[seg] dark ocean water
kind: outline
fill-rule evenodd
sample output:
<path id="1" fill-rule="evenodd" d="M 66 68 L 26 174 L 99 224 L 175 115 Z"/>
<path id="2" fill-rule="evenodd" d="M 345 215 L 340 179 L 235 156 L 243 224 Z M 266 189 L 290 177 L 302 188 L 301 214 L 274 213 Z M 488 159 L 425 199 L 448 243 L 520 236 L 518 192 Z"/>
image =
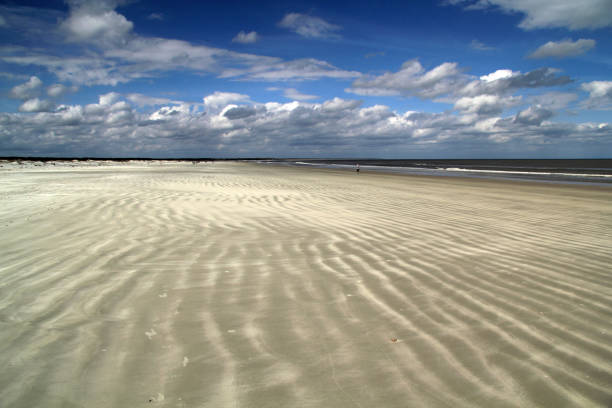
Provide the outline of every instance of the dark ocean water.
<path id="1" fill-rule="evenodd" d="M 470 177 L 526 180 L 557 183 L 591 183 L 604 184 L 612 186 L 612 159 L 467 159 L 413 160 L 395 159 L 391 160 L 383 159 L 297 159 L 295 160 L 281 160 L 265 161 L 266 163 L 299 166 L 345 169 L 354 171 L 358 163 L 361 172 L 372 171 L 419 175 Z"/>

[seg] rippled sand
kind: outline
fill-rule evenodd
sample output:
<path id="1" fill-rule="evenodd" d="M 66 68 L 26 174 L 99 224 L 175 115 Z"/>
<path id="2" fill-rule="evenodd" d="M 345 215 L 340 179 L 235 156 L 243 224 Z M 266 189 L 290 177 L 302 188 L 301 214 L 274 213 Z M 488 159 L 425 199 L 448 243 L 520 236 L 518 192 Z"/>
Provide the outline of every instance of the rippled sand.
<path id="1" fill-rule="evenodd" d="M 0 405 L 7 407 L 357 407 L 606 407 L 612 400 L 612 188 L 401 176 L 265 166 L 245 163 L 185 164 L 154 163 L 95 167 L 48 166 L 0 171 Z"/>

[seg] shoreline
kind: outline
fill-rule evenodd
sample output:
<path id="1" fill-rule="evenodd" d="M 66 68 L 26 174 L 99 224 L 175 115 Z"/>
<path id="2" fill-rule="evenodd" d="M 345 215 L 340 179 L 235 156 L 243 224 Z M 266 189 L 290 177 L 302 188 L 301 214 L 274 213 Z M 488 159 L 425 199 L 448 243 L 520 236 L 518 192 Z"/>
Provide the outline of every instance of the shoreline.
<path id="1" fill-rule="evenodd" d="M 244 164 L 260 166 L 270 166 L 285 169 L 297 169 L 305 171 L 320 172 L 335 174 L 353 174 L 357 177 L 366 176 L 373 176 L 396 177 L 401 178 L 434 180 L 439 179 L 448 182 L 457 182 L 458 184 L 473 185 L 495 184 L 499 183 L 503 184 L 512 185 L 543 187 L 575 188 L 579 189 L 609 191 L 612 187 L 612 183 L 584 182 L 570 182 L 548 181 L 515 178 L 487 177 L 479 177 L 440 175 L 418 174 L 401 173 L 381 170 L 373 171 L 361 170 L 357 175 L 354 170 L 348 169 L 322 168 L 294 166 L 288 166 L 260 163 L 250 163 L 246 162 Z"/>
<path id="2" fill-rule="evenodd" d="M 469 168 L 446 169 L 409 167 L 376 165 L 361 165 L 361 172 L 371 172 L 389 174 L 397 174 L 413 176 L 461 178 L 478 179 L 524 181 L 528 182 L 558 184 L 570 184 L 597 185 L 612 186 L 612 174 L 553 173 L 539 172 L 503 171 L 473 169 Z M 275 162 L 262 162 L 261 164 L 291 167 L 295 167 L 317 169 L 333 169 L 349 171 L 354 171 L 354 166 L 349 165 L 328 163 L 324 164 L 312 163 L 305 162 L 303 165 L 297 163 Z"/>
<path id="3" fill-rule="evenodd" d="M 231 159 L 215 160 L 204 160 L 200 161 L 187 159 L 168 160 L 164 159 L 107 160 L 87 159 L 86 160 L 74 162 L 70 160 L 50 160 L 46 162 L 32 161 L 12 161 L 0 162 L 0 171 L 49 171 L 53 170 L 62 171 L 73 170 L 77 168 L 83 171 L 108 168 L 126 168 L 126 166 L 133 166 L 145 168 L 158 168 L 162 166 L 184 166 L 195 163 L 194 170 L 199 166 L 229 163 L 241 163 L 249 165 L 266 166 L 289 169 L 301 169 L 307 171 L 320 171 L 344 173 L 355 173 L 354 169 L 348 168 L 335 168 L 300 166 L 278 163 L 260 162 L 256 160 L 235 160 Z M 383 169 L 369 169 L 362 166 L 359 175 L 376 174 L 401 177 L 443 179 L 451 180 L 486 181 L 519 184 L 527 184 L 559 186 L 574 186 L 600 188 L 604 190 L 612 188 L 612 182 L 600 181 L 582 181 L 552 180 L 490 176 L 471 176 L 467 174 L 450 175 L 442 174 L 425 174 L 405 173 Z"/>

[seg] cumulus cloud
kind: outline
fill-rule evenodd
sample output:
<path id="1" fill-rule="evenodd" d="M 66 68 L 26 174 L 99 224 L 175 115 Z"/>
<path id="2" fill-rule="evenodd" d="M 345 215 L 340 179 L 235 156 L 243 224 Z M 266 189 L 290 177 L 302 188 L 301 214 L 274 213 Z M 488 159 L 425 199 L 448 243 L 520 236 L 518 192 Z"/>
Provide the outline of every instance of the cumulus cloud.
<path id="1" fill-rule="evenodd" d="M 19 108 L 19 112 L 48 112 L 52 110 L 54 106 L 50 101 L 45 100 L 41 100 L 38 98 L 33 98 L 25 101 Z"/>
<path id="2" fill-rule="evenodd" d="M 135 104 L 135 105 L 140 107 L 165 105 L 170 104 L 175 102 L 167 98 L 154 97 L 138 93 L 133 93 L 126 95 L 126 99 Z"/>
<path id="3" fill-rule="evenodd" d="M 541 46 L 528 56 L 531 58 L 547 58 L 551 57 L 556 58 L 562 58 L 575 56 L 583 54 L 594 47 L 596 43 L 595 40 L 589 39 L 581 39 L 574 41 L 567 39 L 559 42 L 555 42 L 551 41 Z"/>
<path id="4" fill-rule="evenodd" d="M 206 106 L 211 108 L 216 109 L 223 107 L 231 103 L 242 102 L 247 102 L 251 99 L 248 95 L 236 93 L 226 92 L 221 92 L 217 91 L 203 98 L 203 100 Z"/>
<path id="5" fill-rule="evenodd" d="M 469 9 L 477 9 L 498 8 L 506 12 L 524 14 L 524 19 L 520 22 L 519 27 L 528 30 L 544 28 L 568 28 L 572 30 L 589 29 L 594 29 L 612 26 L 612 3 L 608 0 L 584 0 L 580 1 L 570 0 L 557 0 L 553 1 L 547 0 L 448 0 L 449 4 L 461 5 Z"/>
<path id="6" fill-rule="evenodd" d="M 518 73 L 508 69 L 499 69 L 491 73 L 486 75 L 480 76 L 480 80 L 484 81 L 485 82 L 490 82 L 495 81 L 499 79 L 509 78 Z"/>
<path id="7" fill-rule="evenodd" d="M 537 95 L 533 95 L 528 98 L 531 103 L 535 105 L 539 105 L 545 108 L 552 110 L 557 110 L 565 108 L 571 103 L 578 99 L 578 95 L 574 93 L 568 92 L 557 92 L 548 92 L 541 94 Z"/>
<path id="8" fill-rule="evenodd" d="M 32 76 L 28 81 L 22 84 L 13 87 L 10 93 L 11 97 L 18 99 L 26 99 L 31 98 L 39 94 L 43 83 L 38 77 Z"/>
<path id="9" fill-rule="evenodd" d="M 515 96 L 501 97 L 497 95 L 479 95 L 472 97 L 463 97 L 457 100 L 454 105 L 454 108 L 464 113 L 470 114 L 487 115 L 500 115 L 504 109 L 520 104 L 522 99 L 520 96 Z"/>
<path id="10" fill-rule="evenodd" d="M 249 106 L 244 106 L 242 107 L 232 107 L 229 109 L 224 111 L 223 116 L 231 120 L 241 119 L 252 116 L 256 114 L 256 108 Z"/>
<path id="11" fill-rule="evenodd" d="M 57 84 L 53 84 L 48 87 L 46 91 L 48 96 L 54 98 L 58 98 L 64 95 L 69 92 L 75 92 L 79 89 L 75 86 L 71 86 L 69 87 L 59 83 Z"/>
<path id="12" fill-rule="evenodd" d="M 53 84 L 47 88 L 47 94 L 51 97 L 59 97 L 66 93 L 69 89 L 67 87 L 61 84 Z"/>
<path id="13" fill-rule="evenodd" d="M 505 82 L 510 89 L 549 87 L 568 84 L 573 81 L 568 76 L 558 75 L 559 70 L 548 68 L 540 68 L 523 74 L 519 73 L 506 78 L 500 80 Z"/>
<path id="14" fill-rule="evenodd" d="M 259 38 L 258 34 L 254 31 L 247 33 L 244 31 L 240 31 L 232 40 L 232 42 L 236 42 L 244 44 L 253 43 L 255 43 Z"/>
<path id="15" fill-rule="evenodd" d="M 516 123 L 520 123 L 528 125 L 539 125 L 545 120 L 551 118 L 554 114 L 553 112 L 540 106 L 530 106 L 528 109 L 520 111 L 515 116 L 513 120 Z"/>
<path id="16" fill-rule="evenodd" d="M 298 13 L 287 13 L 278 24 L 279 26 L 293 31 L 302 36 L 309 38 L 333 38 L 339 35 L 335 32 L 340 30 L 341 27 L 327 22 L 321 18 Z"/>
<path id="17" fill-rule="evenodd" d="M 61 27 L 66 33 L 69 40 L 77 42 L 89 42 L 101 45 L 106 47 L 111 46 L 119 46 L 125 44 L 133 26 L 132 22 L 128 21 L 125 17 L 114 10 L 117 4 L 109 1 L 91 1 L 73 0 L 68 2 L 71 7 L 71 11 L 69 17 L 62 23 Z"/>
<path id="18" fill-rule="evenodd" d="M 414 59 L 405 62 L 398 72 L 388 72 L 379 76 L 371 77 L 362 77 L 355 80 L 352 85 L 347 91 L 362 95 L 414 95 L 424 98 L 432 98 L 449 93 L 465 84 L 467 80 L 466 76 L 458 69 L 458 64 L 446 62 L 428 71 L 425 70 L 418 60 Z"/>
<path id="19" fill-rule="evenodd" d="M 189 118 L 192 110 L 190 105 L 186 103 L 180 103 L 175 105 L 169 106 L 165 106 L 152 113 L 148 118 L 150 120 L 157 121 L 161 121 L 165 120 L 170 121 L 172 120 L 177 121 L 181 121 L 185 118 Z"/>
<path id="20" fill-rule="evenodd" d="M 606 110 L 612 109 L 612 81 L 592 81 L 581 85 L 581 88 L 585 91 L 589 92 L 589 96 L 587 100 L 583 102 L 583 106 L 588 108 Z"/>
<path id="21" fill-rule="evenodd" d="M 104 94 L 99 96 L 99 104 L 101 105 L 105 105 L 109 106 L 113 104 L 120 98 L 120 94 L 116 92 L 109 92 L 111 93 Z"/>

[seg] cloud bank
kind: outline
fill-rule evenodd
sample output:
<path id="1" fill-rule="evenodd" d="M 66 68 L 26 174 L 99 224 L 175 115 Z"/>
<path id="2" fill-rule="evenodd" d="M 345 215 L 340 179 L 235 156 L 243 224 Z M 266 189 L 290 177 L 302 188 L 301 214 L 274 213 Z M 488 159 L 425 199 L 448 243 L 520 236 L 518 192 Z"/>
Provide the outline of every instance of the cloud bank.
<path id="1" fill-rule="evenodd" d="M 0 140 L 0 149 L 8 154 L 18 154 L 25 149 L 32 154 L 62 154 L 75 151 L 90 155 L 205 156 L 273 156 L 282 155 L 299 156 L 330 155 L 367 150 L 391 157 L 414 154 L 474 153 L 480 149 L 508 153 L 522 149 L 537 152 L 552 145 L 562 147 L 588 142 L 595 146 L 607 146 L 612 135 L 612 128 L 606 123 L 561 124 L 550 122 L 553 111 L 535 104 L 511 116 L 499 116 L 502 107 L 517 104 L 517 100 L 492 97 L 461 98 L 455 106 L 459 113 L 396 112 L 383 105 L 364 107 L 360 100 L 334 98 L 321 103 L 293 102 L 285 103 L 269 102 L 265 103 L 253 102 L 248 95 L 218 91 L 203 98 L 203 104 L 177 101 L 161 106 L 163 98 L 145 101 L 132 94 L 126 95 L 111 93 L 100 95 L 98 103 L 83 105 L 61 105 L 51 111 L 39 102 L 32 101 L 18 113 L 0 113 L 0 123 L 4 136 Z M 599 83 L 590 86 L 596 96 L 609 94 Z M 139 111 L 138 106 L 156 105 L 153 111 Z"/>

